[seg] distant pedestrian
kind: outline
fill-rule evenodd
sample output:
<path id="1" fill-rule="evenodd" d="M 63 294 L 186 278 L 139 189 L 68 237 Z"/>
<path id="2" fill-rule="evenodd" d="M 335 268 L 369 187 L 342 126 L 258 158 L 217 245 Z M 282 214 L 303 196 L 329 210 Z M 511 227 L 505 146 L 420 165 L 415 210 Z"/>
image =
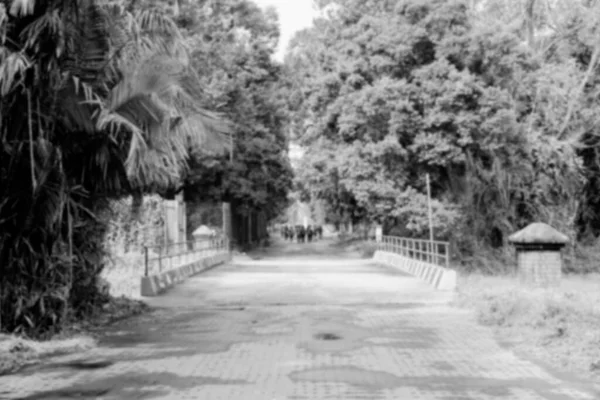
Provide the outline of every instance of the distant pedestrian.
<path id="1" fill-rule="evenodd" d="M 285 227 L 286 235 L 286 240 L 290 240 L 290 241 L 294 239 L 294 233 L 292 228 L 290 225 L 286 225 Z"/>
<path id="2" fill-rule="evenodd" d="M 305 230 L 303 226 L 299 225 L 297 225 L 296 228 L 296 232 L 297 242 L 300 243 L 304 242 L 305 234 Z"/>
<path id="3" fill-rule="evenodd" d="M 323 233 L 323 229 L 321 225 L 317 225 L 315 228 L 315 236 L 318 236 L 319 239 L 322 239 Z"/>

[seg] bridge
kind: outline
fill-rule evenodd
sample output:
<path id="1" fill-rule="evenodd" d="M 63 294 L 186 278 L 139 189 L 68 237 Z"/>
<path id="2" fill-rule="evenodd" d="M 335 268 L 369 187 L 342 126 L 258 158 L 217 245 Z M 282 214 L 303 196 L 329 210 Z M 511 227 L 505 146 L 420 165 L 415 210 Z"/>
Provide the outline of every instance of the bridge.
<path id="1" fill-rule="evenodd" d="M 587 383 L 551 372 L 543 366 L 519 357 L 496 341 L 491 330 L 477 324 L 471 312 L 453 306 L 455 275 L 448 265 L 444 242 L 432 243 L 383 237 L 374 258 L 364 258 L 329 241 L 306 243 L 286 243 L 279 241 L 265 251 L 225 258 L 204 272 L 190 277 L 157 296 L 146 298 L 155 310 L 146 315 L 118 323 L 103 330 L 99 347 L 82 355 L 57 358 L 51 364 L 32 368 L 16 375 L 0 377 L 0 397 L 28 399 L 81 398 L 121 399 L 254 399 L 258 400 L 311 399 L 408 399 L 599 399 L 599 394 Z M 75 358 L 95 362 L 96 368 L 73 369 Z"/>

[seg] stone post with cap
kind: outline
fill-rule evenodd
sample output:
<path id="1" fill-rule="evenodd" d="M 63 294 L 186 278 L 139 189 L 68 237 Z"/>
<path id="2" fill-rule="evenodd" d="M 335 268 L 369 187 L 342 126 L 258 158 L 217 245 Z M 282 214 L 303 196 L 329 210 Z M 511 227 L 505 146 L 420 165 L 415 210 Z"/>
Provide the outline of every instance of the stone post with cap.
<path id="1" fill-rule="evenodd" d="M 510 236 L 509 241 L 515 246 L 517 254 L 518 274 L 522 283 L 534 286 L 543 287 L 554 287 L 560 284 L 562 273 L 562 258 L 561 249 L 569 242 L 569 238 L 545 223 L 533 223 Z"/>

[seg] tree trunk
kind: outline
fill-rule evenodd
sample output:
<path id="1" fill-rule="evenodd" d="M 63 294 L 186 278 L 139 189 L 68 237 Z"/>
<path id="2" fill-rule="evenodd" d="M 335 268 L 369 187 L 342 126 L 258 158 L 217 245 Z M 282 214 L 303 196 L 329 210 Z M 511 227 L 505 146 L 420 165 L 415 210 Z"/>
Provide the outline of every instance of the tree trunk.
<path id="1" fill-rule="evenodd" d="M 596 45 L 589 64 L 585 75 L 581 83 L 578 88 L 576 93 L 571 99 L 569 103 L 566 115 L 561 128 L 559 132 L 558 137 L 560 139 L 564 138 L 566 132 L 571 119 L 575 109 L 576 104 L 578 99 L 583 93 L 588 82 L 591 77 L 593 72 L 595 69 L 598 62 L 598 58 L 600 55 L 600 45 Z"/>
<path id="2" fill-rule="evenodd" d="M 535 0 L 527 0 L 525 4 L 525 11 L 524 22 L 526 35 L 526 39 L 529 47 L 534 50 L 535 42 L 535 35 L 534 16 Z"/>

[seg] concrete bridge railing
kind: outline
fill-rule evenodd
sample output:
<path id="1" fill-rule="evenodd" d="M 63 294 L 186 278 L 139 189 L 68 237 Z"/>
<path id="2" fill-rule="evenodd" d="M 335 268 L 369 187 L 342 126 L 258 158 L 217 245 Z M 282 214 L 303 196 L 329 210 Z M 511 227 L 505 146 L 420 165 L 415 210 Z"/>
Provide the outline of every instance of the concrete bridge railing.
<path id="1" fill-rule="evenodd" d="M 190 277 L 231 260 L 231 254 L 229 240 L 225 237 L 213 237 L 215 238 L 202 239 L 170 244 L 166 246 L 149 246 L 144 248 L 145 258 L 145 270 L 144 275 L 141 279 L 141 296 L 156 296 Z"/>
<path id="2" fill-rule="evenodd" d="M 393 267 L 410 274 L 424 281 L 439 290 L 456 290 L 457 272 L 449 267 L 450 247 L 448 242 L 433 241 L 389 236 L 384 236 L 373 242 L 377 249 L 374 255 L 374 260 Z"/>

